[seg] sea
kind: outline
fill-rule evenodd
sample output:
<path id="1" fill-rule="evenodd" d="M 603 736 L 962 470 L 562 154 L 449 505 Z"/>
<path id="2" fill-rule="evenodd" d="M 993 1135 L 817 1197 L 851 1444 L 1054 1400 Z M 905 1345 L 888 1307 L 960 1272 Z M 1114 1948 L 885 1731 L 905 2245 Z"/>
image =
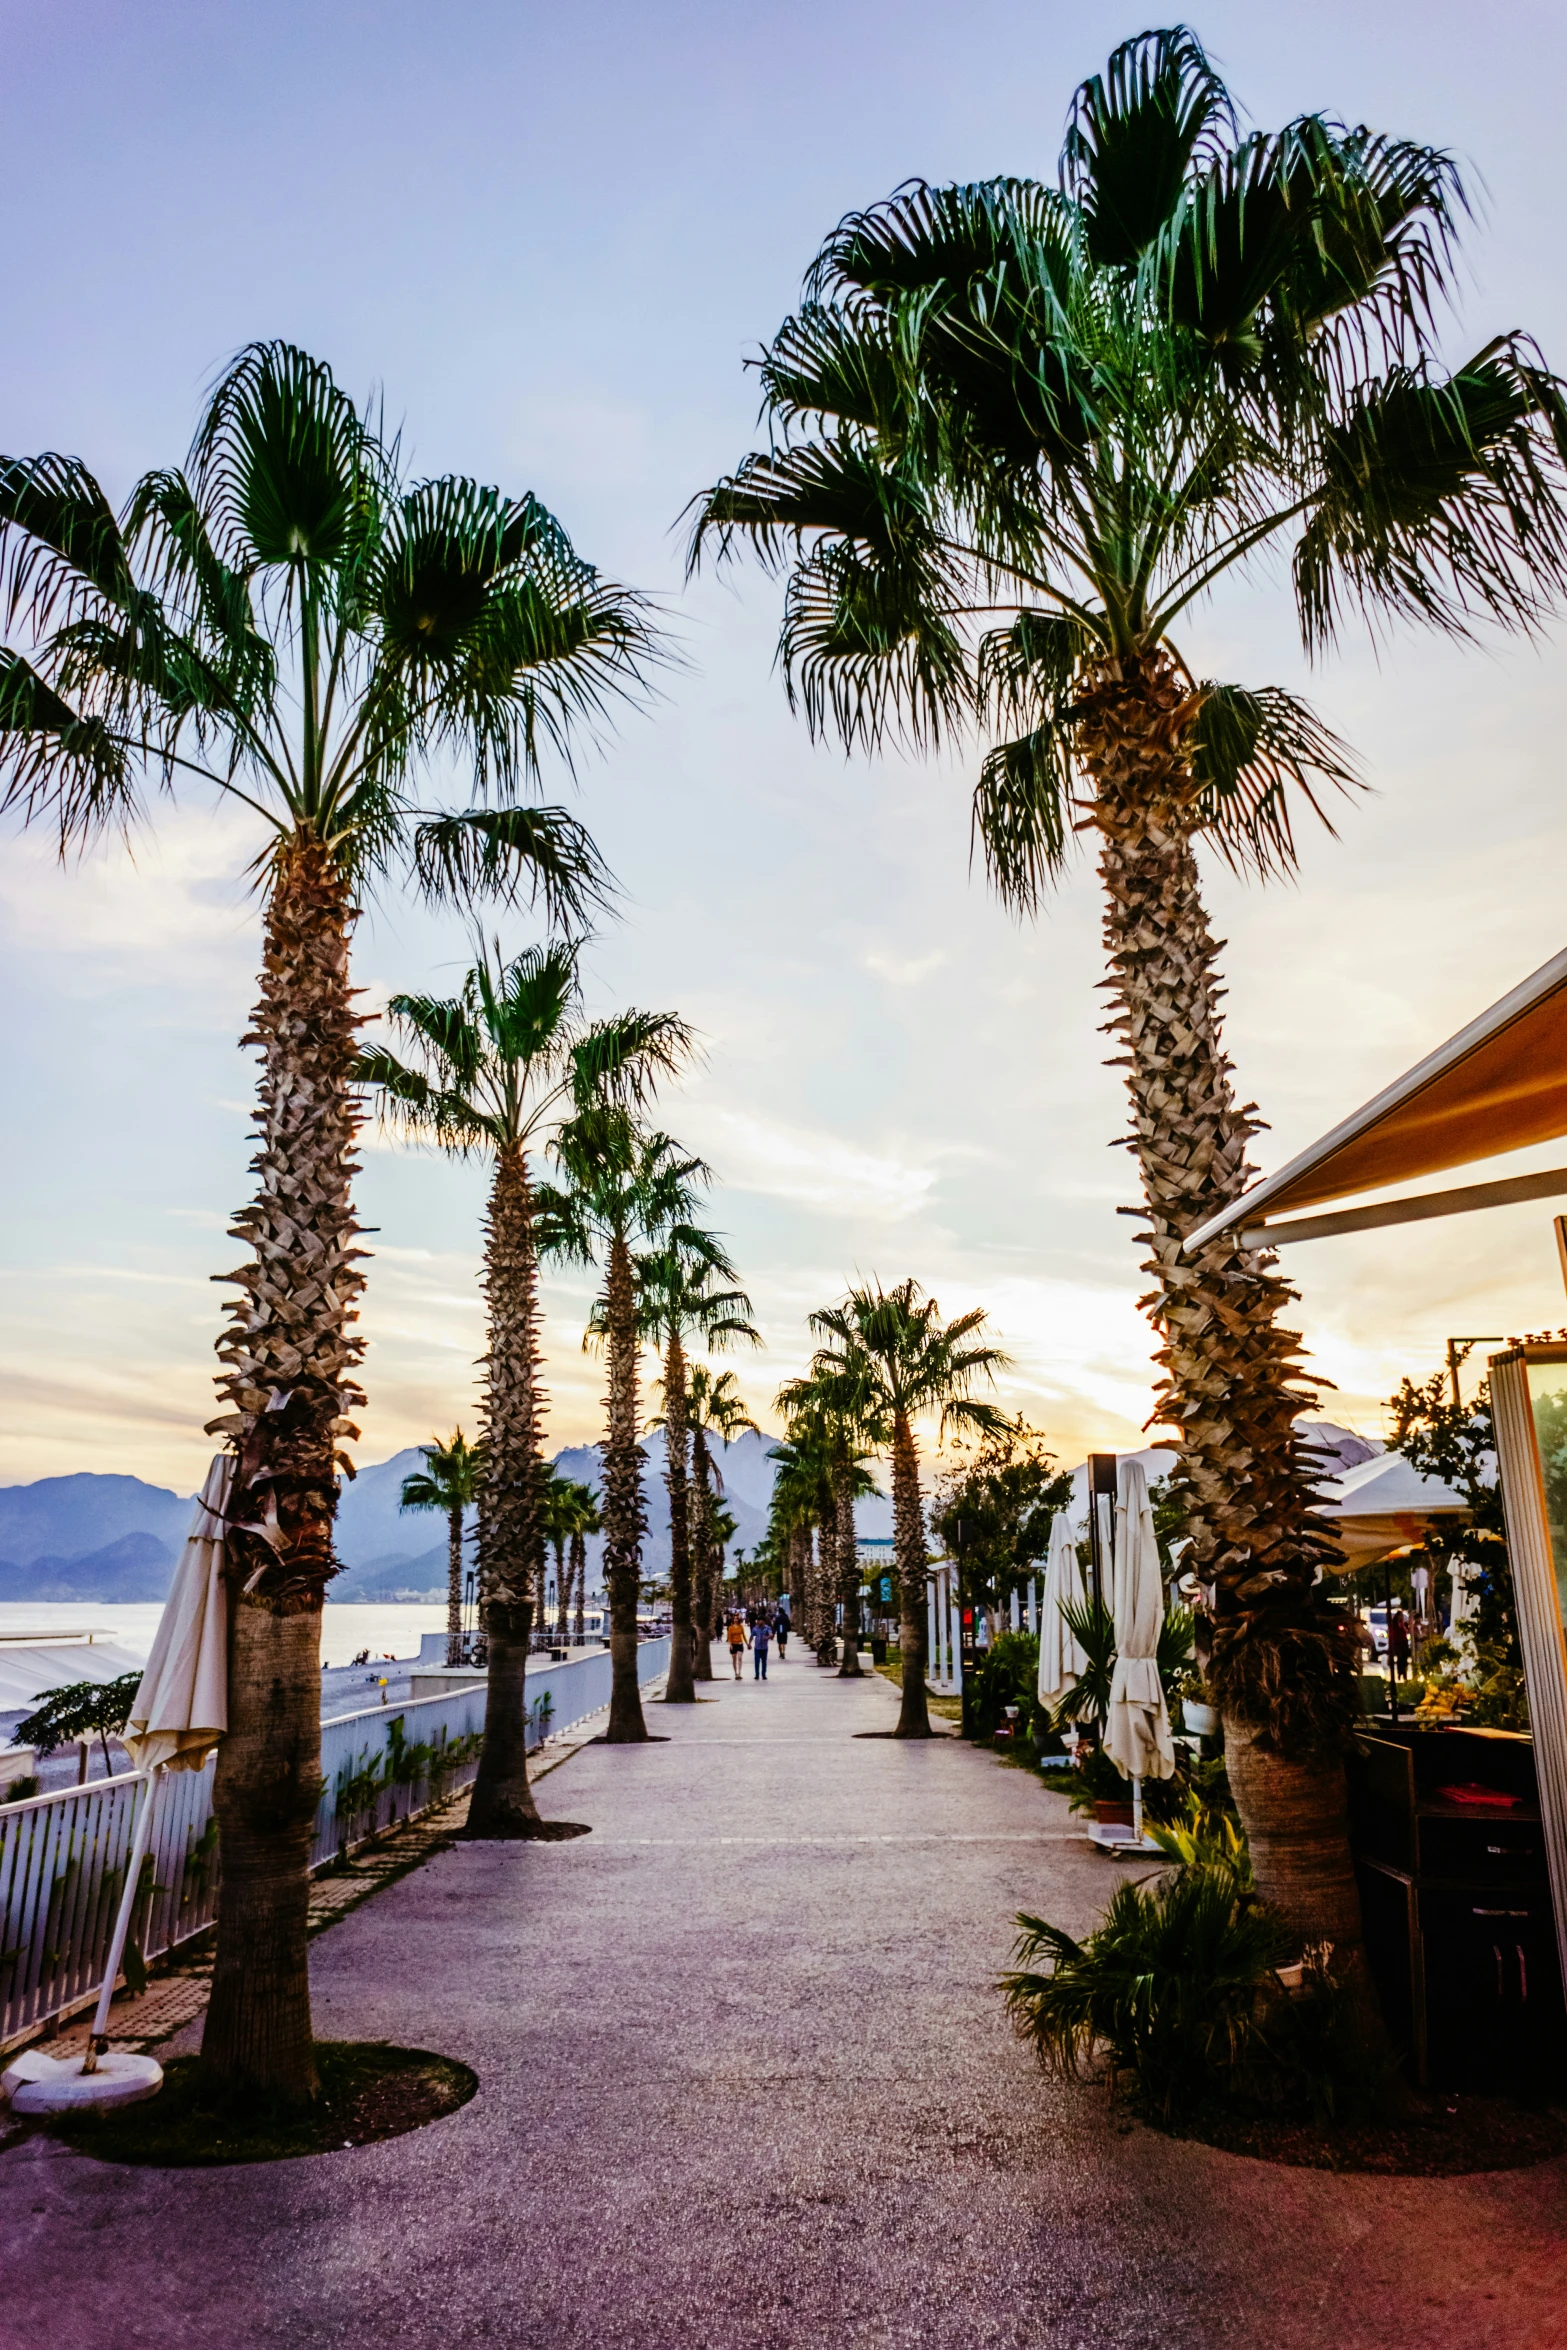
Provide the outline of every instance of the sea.
<path id="1" fill-rule="evenodd" d="M 327 1665 L 349 1664 L 365 1649 L 373 1661 L 417 1657 L 423 1633 L 445 1630 L 446 1610 L 442 1603 L 328 1603 L 323 1610 L 321 1661 Z M 148 1654 L 162 1611 L 161 1604 L 102 1604 L 87 1602 L 0 1603 L 0 1637 L 35 1631 L 97 1631 L 143 1661 Z"/>

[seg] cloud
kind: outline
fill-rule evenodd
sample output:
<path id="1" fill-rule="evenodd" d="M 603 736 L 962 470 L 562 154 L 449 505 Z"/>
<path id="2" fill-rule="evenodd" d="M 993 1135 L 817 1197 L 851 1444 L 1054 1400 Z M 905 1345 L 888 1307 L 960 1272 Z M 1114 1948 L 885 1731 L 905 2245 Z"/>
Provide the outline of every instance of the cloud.
<path id="1" fill-rule="evenodd" d="M 747 1111 L 718 1110 L 710 1115 L 722 1132 L 720 1176 L 725 1184 L 840 1216 L 870 1216 L 896 1221 L 914 1214 L 926 1201 L 936 1181 L 936 1169 L 854 1147 L 834 1137 L 769 1120 Z"/>

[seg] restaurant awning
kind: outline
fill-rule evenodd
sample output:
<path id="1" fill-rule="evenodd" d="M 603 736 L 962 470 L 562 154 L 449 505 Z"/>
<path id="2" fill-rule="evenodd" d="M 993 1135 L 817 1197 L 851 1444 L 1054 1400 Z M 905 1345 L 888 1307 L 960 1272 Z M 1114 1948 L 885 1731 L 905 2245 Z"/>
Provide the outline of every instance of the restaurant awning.
<path id="1" fill-rule="evenodd" d="M 1567 1135 L 1567 951 L 1562 952 L 1316 1143 L 1187 1236 L 1188 1250 L 1242 1221 L 1248 1243 L 1267 1246 L 1567 1193 L 1567 1167 L 1278 1223 L 1279 1215 L 1424 1177 Z"/>

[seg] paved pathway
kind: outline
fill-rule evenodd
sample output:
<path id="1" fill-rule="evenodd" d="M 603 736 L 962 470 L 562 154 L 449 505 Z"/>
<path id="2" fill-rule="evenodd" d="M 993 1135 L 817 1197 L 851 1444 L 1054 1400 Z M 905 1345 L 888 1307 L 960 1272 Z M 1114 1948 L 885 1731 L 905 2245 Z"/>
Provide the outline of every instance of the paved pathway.
<path id="1" fill-rule="evenodd" d="M 473 2064 L 482 2088 L 463 2112 L 403 2139 L 315 2160 L 206 2173 L 115 2169 L 30 2138 L 0 2157 L 0 2350 L 368 2350 L 383 2344 L 549 2350 L 1158 2350 L 1558 2350 L 1567 2320 L 1567 2164 L 1453 2182 L 1347 2179 L 1256 2164 L 1118 2123 L 1095 2092 L 1046 2085 L 1004 2027 L 991 1986 L 1021 1905 L 1080 1929 L 1090 1923 L 1114 1868 L 1073 1840 L 1060 1798 L 952 1740 L 913 1748 L 852 1733 L 891 1727 L 895 1700 L 884 1681 L 846 1686 L 794 1657 L 766 1685 L 717 1683 L 701 1708 L 650 1710 L 668 1745 L 585 1749 L 545 1783 L 544 1809 L 593 1823 L 592 1836 L 550 1847 L 456 1846 L 345 1919 L 314 1950 L 318 2030 L 440 2048 Z"/>

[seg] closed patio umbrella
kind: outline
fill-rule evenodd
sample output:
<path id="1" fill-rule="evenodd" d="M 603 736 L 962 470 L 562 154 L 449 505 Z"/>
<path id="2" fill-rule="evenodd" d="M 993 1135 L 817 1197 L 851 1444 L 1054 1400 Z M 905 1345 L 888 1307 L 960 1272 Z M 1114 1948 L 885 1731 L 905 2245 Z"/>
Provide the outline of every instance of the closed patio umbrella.
<path id="1" fill-rule="evenodd" d="M 6 2072 L 3 2083 L 17 2111 L 41 2113 L 132 2102 L 155 2094 L 163 2074 L 154 2058 L 104 2051 L 110 2006 L 137 1901 L 164 1769 L 200 1769 L 227 1728 L 226 1608 L 223 1581 L 225 1512 L 232 1479 L 233 1457 L 220 1454 L 211 1462 L 122 1741 L 146 1779 L 126 1865 L 125 1883 L 105 1962 L 104 1977 L 87 2051 L 81 2059 L 52 2059 L 39 2049 L 25 2051 Z"/>
<path id="2" fill-rule="evenodd" d="M 1037 1692 L 1041 1704 L 1055 1709 L 1078 1681 L 1087 1665 L 1086 1656 L 1062 1615 L 1063 1605 L 1080 1604 L 1085 1594 L 1069 1515 L 1063 1510 L 1052 1517 L 1039 1622 L 1039 1658 Z"/>
<path id="3" fill-rule="evenodd" d="M 1133 1780 L 1139 1834 L 1141 1827 L 1141 1781 L 1146 1777 L 1165 1778 L 1174 1774 L 1175 1752 L 1156 1652 L 1165 1614 L 1163 1586 L 1146 1473 L 1140 1462 L 1122 1461 L 1118 1479 L 1114 1608 L 1116 1647 L 1104 1748 L 1119 1769 Z"/>

